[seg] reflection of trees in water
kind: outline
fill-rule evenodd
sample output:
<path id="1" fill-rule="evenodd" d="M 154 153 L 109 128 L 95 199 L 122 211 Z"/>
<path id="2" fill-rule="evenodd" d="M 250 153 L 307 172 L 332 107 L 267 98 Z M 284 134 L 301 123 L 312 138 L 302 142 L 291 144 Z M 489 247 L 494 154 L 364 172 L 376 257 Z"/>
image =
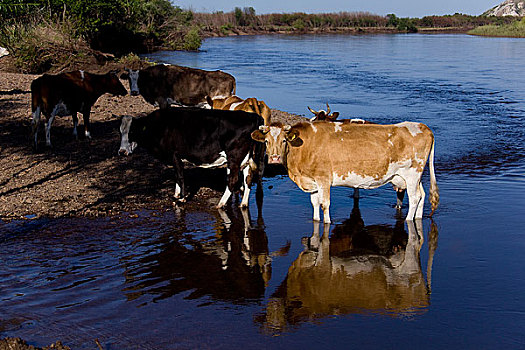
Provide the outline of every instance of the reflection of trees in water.
<path id="1" fill-rule="evenodd" d="M 286 278 L 269 301 L 263 314 L 256 316 L 256 322 L 261 324 L 266 331 L 275 332 L 285 331 L 291 326 L 312 320 L 334 315 L 373 313 L 398 317 L 411 317 L 426 312 L 430 304 L 430 285 L 431 269 L 434 252 L 437 246 L 437 229 L 433 222 L 429 238 L 429 259 L 427 263 L 427 284 L 421 268 L 420 252 L 423 242 L 423 228 L 421 220 L 407 223 L 408 233 L 405 229 L 405 222 L 400 219 L 392 226 L 386 225 L 364 225 L 359 209 L 355 208 L 349 219 L 334 227 L 329 238 L 330 225 L 324 225 L 322 235 L 319 223 L 314 223 L 314 231 L 311 237 L 303 239 L 304 249 L 290 267 Z"/>
<path id="2" fill-rule="evenodd" d="M 188 232 L 184 219 L 177 223 L 177 228 L 145 247 L 148 253 L 137 258 L 133 256 L 124 259 L 126 284 L 124 291 L 129 300 L 151 295 L 153 299 L 147 299 L 145 303 L 170 297 L 183 292 L 190 292 L 187 298 L 193 299 L 208 296 L 214 299 L 242 302 L 248 299 L 259 299 L 263 297 L 266 285 L 271 276 L 271 261 L 268 251 L 268 242 L 264 227 L 264 223 L 260 214 L 256 223 L 252 223 L 248 209 L 241 210 L 233 206 L 225 211 L 219 212 L 221 218 L 216 226 L 216 234 L 212 239 L 200 240 Z"/>

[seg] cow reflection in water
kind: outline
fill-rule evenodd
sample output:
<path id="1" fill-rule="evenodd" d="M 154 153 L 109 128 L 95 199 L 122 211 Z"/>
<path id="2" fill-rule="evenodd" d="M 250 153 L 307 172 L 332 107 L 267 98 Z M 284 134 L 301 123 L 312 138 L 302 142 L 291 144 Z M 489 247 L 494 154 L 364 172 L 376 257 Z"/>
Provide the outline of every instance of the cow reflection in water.
<path id="1" fill-rule="evenodd" d="M 266 331 L 280 332 L 301 323 L 329 316 L 357 313 L 374 313 L 399 317 L 408 317 L 424 313 L 430 304 L 430 281 L 432 261 L 437 244 L 437 229 L 434 223 L 428 237 L 429 257 L 427 264 L 427 285 L 421 268 L 420 252 L 423 242 L 423 229 L 421 220 L 407 221 L 408 233 L 404 229 L 405 224 L 400 218 L 394 226 L 382 225 L 365 226 L 360 215 L 359 209 L 355 208 L 350 218 L 334 228 L 329 239 L 330 225 L 324 225 L 321 237 L 319 223 L 314 223 L 314 232 L 310 238 L 303 238 L 304 249 L 290 267 L 286 278 L 269 301 L 264 314 L 257 316 L 255 321 L 261 324 Z"/>
<path id="2" fill-rule="evenodd" d="M 132 255 L 126 265 L 126 282 L 128 286 L 124 291 L 129 299 L 146 298 L 145 303 L 167 298 L 183 292 L 192 292 L 186 297 L 191 299 L 208 296 L 215 300 L 227 300 L 235 303 L 261 299 L 271 275 L 271 263 L 268 251 L 268 241 L 264 228 L 264 223 L 260 214 L 255 225 L 251 220 L 248 209 L 240 209 L 236 206 L 229 206 L 226 211 L 219 211 L 220 217 L 217 221 L 215 236 L 199 239 L 186 231 L 184 220 L 177 224 L 177 232 L 171 232 L 152 244 L 151 249 L 152 253 L 135 260 Z M 148 295 L 153 295 L 153 300 L 148 299 Z"/>

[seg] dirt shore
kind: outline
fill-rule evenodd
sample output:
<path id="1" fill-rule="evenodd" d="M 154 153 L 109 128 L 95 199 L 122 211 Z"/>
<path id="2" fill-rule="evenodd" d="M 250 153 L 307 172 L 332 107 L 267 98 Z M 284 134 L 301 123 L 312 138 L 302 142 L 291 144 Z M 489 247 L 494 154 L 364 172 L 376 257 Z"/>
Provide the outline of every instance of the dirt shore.
<path id="1" fill-rule="evenodd" d="M 32 219 L 42 217 L 85 216 L 102 216 L 117 215 L 144 209 L 162 210 L 173 207 L 172 197 L 174 186 L 173 171 L 141 150 L 129 157 L 121 157 L 117 155 L 120 142 L 119 127 L 121 119 L 112 115 L 126 115 L 139 116 L 155 109 L 140 97 L 125 96 L 115 97 L 106 94 L 99 99 L 92 109 L 91 120 L 92 141 L 81 136 L 76 141 L 72 134 L 72 117 L 60 117 L 55 120 L 51 133 L 53 150 L 46 149 L 43 142 L 40 153 L 33 153 L 29 139 L 31 125 L 30 82 L 38 76 L 3 72 L 0 66 L 0 220 Z M 186 206 L 210 205 L 217 202 L 220 194 L 214 184 L 209 184 L 201 178 L 194 189 L 195 195 Z M 295 124 L 301 117 L 273 109 L 272 119 Z M 45 136 L 41 132 L 40 141 Z"/>

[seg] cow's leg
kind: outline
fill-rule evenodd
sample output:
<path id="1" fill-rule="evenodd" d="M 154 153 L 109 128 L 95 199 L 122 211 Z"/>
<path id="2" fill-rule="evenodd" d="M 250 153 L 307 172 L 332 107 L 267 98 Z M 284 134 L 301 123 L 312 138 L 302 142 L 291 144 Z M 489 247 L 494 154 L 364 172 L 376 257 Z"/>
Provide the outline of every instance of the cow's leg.
<path id="1" fill-rule="evenodd" d="M 158 96 L 157 100 L 156 100 L 158 104 L 160 109 L 165 109 L 169 107 L 169 103 L 167 98 L 159 97 Z"/>
<path id="2" fill-rule="evenodd" d="M 86 109 L 82 114 L 83 114 L 84 127 L 85 131 L 85 136 L 87 139 L 91 139 L 90 128 L 90 120 L 89 122 L 90 114 L 90 109 Z"/>
<path id="3" fill-rule="evenodd" d="M 406 190 L 402 189 L 404 190 L 396 190 L 397 200 L 396 209 L 400 210 L 401 208 L 402 210 L 403 201 L 406 191 Z"/>
<path id="4" fill-rule="evenodd" d="M 227 180 L 228 182 L 225 190 L 222 197 L 217 205 L 217 209 L 218 207 L 219 209 L 224 207 L 229 199 L 232 193 L 230 190 L 229 182 L 230 176 L 231 171 L 230 168 L 227 168 Z"/>
<path id="5" fill-rule="evenodd" d="M 251 170 L 249 165 L 248 165 L 242 170 L 243 176 L 243 182 L 244 190 L 242 199 L 240 207 L 243 208 L 248 207 L 249 201 L 250 188 L 250 184 L 248 183 L 250 172 Z"/>
<path id="6" fill-rule="evenodd" d="M 418 185 L 420 200 L 417 207 L 415 215 L 415 219 L 422 219 L 423 215 L 424 204 L 425 196 L 425 192 L 422 184 L 420 180 L 419 183 L 419 187 Z"/>
<path id="7" fill-rule="evenodd" d="M 46 127 L 46 144 L 48 147 L 52 147 L 52 145 L 50 139 L 50 132 L 52 124 L 55 118 L 55 112 L 52 112 L 47 122 Z"/>
<path id="8" fill-rule="evenodd" d="M 354 199 L 358 199 L 360 198 L 359 189 L 360 188 L 354 188 L 353 197 Z"/>
<path id="9" fill-rule="evenodd" d="M 320 221 L 320 214 L 319 209 L 320 205 L 319 196 L 319 192 L 317 191 L 311 193 L 311 201 L 313 208 L 313 220 L 316 221 Z"/>
<path id="10" fill-rule="evenodd" d="M 72 113 L 73 125 L 74 126 L 73 131 L 73 135 L 77 141 L 78 139 L 78 131 L 77 133 L 78 119 L 77 112 L 73 111 Z"/>
<path id="11" fill-rule="evenodd" d="M 327 186 L 323 186 L 319 188 L 319 200 L 321 207 L 323 211 L 323 219 L 325 224 L 329 224 L 331 223 L 329 211 L 330 203 L 330 187 L 328 184 Z"/>
<path id="12" fill-rule="evenodd" d="M 38 127 L 40 122 L 41 110 L 40 106 L 38 106 L 32 114 L 32 129 L 33 149 L 35 150 L 37 149 L 38 141 Z"/>
<path id="13" fill-rule="evenodd" d="M 236 162 L 234 156 L 227 155 L 228 160 L 227 177 L 227 187 L 224 193 L 217 206 L 219 208 L 223 208 L 233 192 L 235 191 L 235 186 L 237 185 L 239 178 L 239 173 L 240 169 L 239 164 L 242 162 Z"/>
<path id="14" fill-rule="evenodd" d="M 176 183 L 174 196 L 176 200 L 183 202 L 185 201 L 185 194 L 184 173 L 184 169 L 182 161 L 178 156 L 174 155 L 173 157 L 173 161 L 175 173 L 175 183 Z"/>
<path id="15" fill-rule="evenodd" d="M 416 214 L 416 209 L 417 211 L 421 198 L 421 196 L 419 188 L 420 184 L 420 180 L 418 176 L 418 178 L 411 179 L 406 181 L 407 185 L 407 191 L 409 202 L 409 208 L 408 213 L 406 219 L 408 221 L 413 220 Z"/>

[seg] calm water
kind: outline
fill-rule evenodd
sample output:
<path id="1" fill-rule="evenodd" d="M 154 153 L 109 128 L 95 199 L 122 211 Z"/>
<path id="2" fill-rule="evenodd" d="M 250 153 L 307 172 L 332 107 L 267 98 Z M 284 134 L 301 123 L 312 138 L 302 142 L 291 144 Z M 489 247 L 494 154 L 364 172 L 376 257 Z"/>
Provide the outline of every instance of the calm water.
<path id="1" fill-rule="evenodd" d="M 335 188 L 332 192 L 332 226 L 325 227 L 312 223 L 310 199 L 285 177 L 266 178 L 263 206 L 258 206 L 252 197 L 249 213 L 231 207 L 224 212 L 202 207 L 202 211 L 139 212 L 139 218 L 41 220 L 0 224 L 0 336 L 20 336 L 41 347 L 60 338 L 74 349 L 96 349 L 95 338 L 107 349 L 231 348 L 238 345 L 259 348 L 443 348 L 525 349 L 525 231 L 525 103 L 525 40 L 454 35 L 416 35 L 334 36 L 266 36 L 207 39 L 199 53 L 165 52 L 150 56 L 155 60 L 206 69 L 223 69 L 237 78 L 237 95 L 260 98 L 273 108 L 308 115 L 306 105 L 318 110 L 327 103 L 344 117 L 359 117 L 381 123 L 418 120 L 430 126 L 436 135 L 436 170 L 442 203 L 433 218 L 409 226 L 395 214 L 395 195 L 390 187 L 362 192 L 359 209 L 354 207 L 351 189 Z M 424 174 L 424 187 L 428 189 L 428 175 Z"/>

